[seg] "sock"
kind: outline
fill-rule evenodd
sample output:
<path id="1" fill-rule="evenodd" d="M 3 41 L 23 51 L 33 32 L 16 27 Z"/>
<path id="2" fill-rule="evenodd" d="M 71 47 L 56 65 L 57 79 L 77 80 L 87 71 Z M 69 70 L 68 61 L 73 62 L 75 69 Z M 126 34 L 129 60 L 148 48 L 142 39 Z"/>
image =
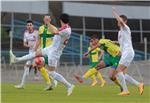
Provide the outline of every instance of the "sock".
<path id="1" fill-rule="evenodd" d="M 89 69 L 83 76 L 83 78 L 87 79 L 88 77 L 98 72 L 97 71 L 94 67 L 93 69 Z"/>
<path id="2" fill-rule="evenodd" d="M 126 92 L 128 91 L 128 89 L 126 84 L 125 77 L 123 73 L 124 72 L 121 72 L 117 73 L 117 78 L 123 88 L 123 91 Z"/>
<path id="3" fill-rule="evenodd" d="M 18 57 L 16 58 L 16 62 L 19 62 L 31 59 L 35 57 L 36 57 L 36 52 L 32 52 L 34 53 L 30 53 L 24 56 L 20 57 Z"/>
<path id="4" fill-rule="evenodd" d="M 98 78 L 101 82 L 105 81 L 103 78 L 101 73 L 99 72 L 97 72 L 97 76 Z"/>
<path id="5" fill-rule="evenodd" d="M 39 69 L 42 76 L 46 82 L 47 84 L 51 84 L 51 79 L 49 77 L 48 72 L 47 72 L 45 67 L 42 67 Z"/>
<path id="6" fill-rule="evenodd" d="M 25 84 L 26 76 L 30 75 L 29 74 L 29 67 L 25 66 L 24 68 L 24 72 L 21 82 L 20 86 L 21 84 L 23 86 Z"/>
<path id="7" fill-rule="evenodd" d="M 70 83 L 60 74 L 54 71 L 50 71 L 52 72 L 49 72 L 49 76 L 53 77 L 54 79 L 64 84 L 67 88 L 71 87 L 71 83 Z"/>
<path id="8" fill-rule="evenodd" d="M 97 76 L 93 75 L 91 77 L 93 81 L 93 82 L 97 82 L 96 77 Z"/>
<path id="9" fill-rule="evenodd" d="M 127 74 L 125 74 L 125 79 L 131 83 L 137 86 L 139 86 L 140 83 L 133 78 Z"/>

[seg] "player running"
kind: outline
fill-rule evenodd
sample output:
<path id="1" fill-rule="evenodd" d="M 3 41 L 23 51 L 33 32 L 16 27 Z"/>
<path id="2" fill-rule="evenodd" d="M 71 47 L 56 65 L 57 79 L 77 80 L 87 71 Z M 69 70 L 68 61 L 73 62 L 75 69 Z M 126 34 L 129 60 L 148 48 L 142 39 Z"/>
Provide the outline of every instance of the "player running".
<path id="1" fill-rule="evenodd" d="M 102 57 L 104 53 L 100 48 L 98 48 L 94 49 L 91 53 L 88 54 L 90 55 L 83 57 L 85 58 L 89 58 L 90 62 L 90 69 L 92 69 L 96 67 L 96 66 L 99 62 L 99 61 Z M 100 80 L 101 84 L 101 88 L 102 87 L 104 86 L 106 82 L 103 78 L 101 73 L 99 72 L 97 72 L 97 73 L 91 76 L 92 80 L 92 82 L 91 86 L 95 86 L 97 83 L 96 77 Z M 90 45 L 88 49 L 88 51 L 92 50 L 90 49 L 93 48 L 93 46 L 94 46 L 98 43 L 95 43 L 91 38 L 89 45 Z"/>
<path id="2" fill-rule="evenodd" d="M 116 84 L 120 87 L 121 91 L 123 91 L 123 89 L 121 85 L 120 86 L 120 82 L 118 82 L 118 79 L 116 77 L 116 70 L 118 66 L 120 59 L 121 55 L 120 57 L 120 49 L 118 45 L 116 45 L 113 41 L 106 39 L 101 39 L 98 44 L 98 45 L 91 49 L 92 50 L 84 54 L 87 55 L 93 50 L 98 47 L 99 47 L 105 51 L 103 60 L 101 61 L 100 62 L 96 67 L 95 69 L 92 69 L 87 72 L 84 76 L 85 79 L 94 74 L 99 70 L 109 66 L 113 67 L 112 68 L 109 74 L 109 78 Z M 142 90 L 141 84 L 143 83 L 140 83 L 127 74 L 126 71 L 124 71 L 125 77 L 126 80 L 135 85 L 139 88 L 139 91 L 141 95 L 141 88 Z M 81 82 L 84 80 L 78 76 L 76 76 L 76 79 L 80 82 Z M 96 42 L 97 41 L 96 39 L 92 40 Z"/>
<path id="3" fill-rule="evenodd" d="M 29 54 L 21 57 L 15 57 L 11 50 L 10 51 L 11 58 L 11 62 L 14 63 L 23 61 L 35 58 L 35 57 L 48 55 L 48 72 L 50 76 L 62 83 L 67 87 L 67 96 L 70 96 L 71 95 L 73 90 L 75 86 L 67 81 L 63 76 L 55 71 L 59 60 L 61 55 L 62 55 L 62 52 L 66 45 L 70 37 L 71 33 L 71 27 L 69 25 L 69 15 L 67 14 L 62 14 L 59 19 L 61 26 L 60 30 L 55 28 L 48 22 L 47 21 L 48 29 L 51 30 L 52 34 L 56 35 L 53 37 L 53 41 L 52 45 L 45 48 Z"/>
<path id="4" fill-rule="evenodd" d="M 113 16 L 116 18 L 118 26 L 120 29 L 118 33 L 118 41 L 120 45 L 121 51 L 121 58 L 119 62 L 119 64 L 116 70 L 117 70 L 117 74 L 116 76 L 118 79 L 120 83 L 123 88 L 123 92 L 122 92 L 118 95 L 125 96 L 130 94 L 130 92 L 128 90 L 125 79 L 126 79 L 132 83 L 140 87 L 139 89 L 140 91 L 141 96 L 144 90 L 144 84 L 142 83 L 140 83 L 135 80 L 130 76 L 126 74 L 125 75 L 122 73 L 127 71 L 127 69 L 133 60 L 134 58 L 135 53 L 134 52 L 132 44 L 131 35 L 131 31 L 129 27 L 127 25 L 127 17 L 125 15 L 121 15 L 119 16 L 116 11 L 115 7 L 111 8 L 113 9 Z"/>
<path id="5" fill-rule="evenodd" d="M 25 47 L 29 48 L 29 53 L 30 53 L 34 52 L 33 48 L 34 48 L 36 40 L 38 35 L 38 31 L 33 28 L 33 24 L 32 20 L 27 20 L 26 23 L 26 29 L 27 29 L 24 33 L 24 42 L 23 43 Z M 20 88 L 24 88 L 24 86 L 26 78 L 29 74 L 29 69 L 32 68 L 33 60 L 32 58 L 32 60 L 28 60 L 25 65 L 24 67 L 24 71 L 21 82 L 20 84 L 15 86 L 15 88 L 22 89 Z"/>
<path id="6" fill-rule="evenodd" d="M 120 57 L 120 50 L 119 46 L 114 43 L 112 43 L 114 42 L 108 39 L 102 39 L 98 40 L 96 37 L 92 37 L 91 40 L 91 41 L 96 43 L 96 45 L 92 48 L 91 49 L 91 50 L 84 54 L 86 56 L 94 50 L 94 49 L 99 48 L 104 51 L 104 56 L 100 62 L 96 65 L 96 67 L 87 71 L 82 78 L 80 76 L 76 75 L 75 77 L 81 84 L 83 81 L 83 79 L 87 79 L 90 76 L 97 73 L 99 71 L 97 70 L 103 69 L 107 67 L 111 67 L 111 69 L 109 73 L 109 77 L 114 83 L 120 87 L 120 88 L 122 92 L 122 88 L 120 84 L 116 78 L 115 76 L 116 72 L 116 69 L 118 65 Z"/>

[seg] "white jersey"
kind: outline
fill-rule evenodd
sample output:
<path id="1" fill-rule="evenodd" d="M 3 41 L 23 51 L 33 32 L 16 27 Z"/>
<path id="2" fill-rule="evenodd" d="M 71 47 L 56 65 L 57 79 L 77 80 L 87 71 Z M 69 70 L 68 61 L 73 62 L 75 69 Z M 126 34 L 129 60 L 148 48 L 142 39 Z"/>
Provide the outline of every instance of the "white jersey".
<path id="1" fill-rule="evenodd" d="M 63 26 L 59 29 L 59 34 L 58 35 L 56 34 L 53 38 L 53 42 L 51 46 L 53 49 L 54 52 L 55 50 L 55 53 L 59 58 L 60 56 L 62 53 L 62 52 L 66 45 L 70 37 L 71 33 L 71 29 L 69 25 L 65 25 Z"/>
<path id="2" fill-rule="evenodd" d="M 35 46 L 36 40 L 38 36 L 38 32 L 39 31 L 35 30 L 31 33 L 30 33 L 26 30 L 24 33 L 24 42 L 27 42 L 29 46 L 29 52 L 33 51 L 33 47 Z"/>
<path id="3" fill-rule="evenodd" d="M 129 51 L 134 52 L 132 44 L 132 39 L 131 41 L 132 37 L 131 39 L 131 33 L 130 28 L 126 25 L 122 28 L 121 29 L 118 33 L 118 40 L 120 45 L 121 53 Z"/>

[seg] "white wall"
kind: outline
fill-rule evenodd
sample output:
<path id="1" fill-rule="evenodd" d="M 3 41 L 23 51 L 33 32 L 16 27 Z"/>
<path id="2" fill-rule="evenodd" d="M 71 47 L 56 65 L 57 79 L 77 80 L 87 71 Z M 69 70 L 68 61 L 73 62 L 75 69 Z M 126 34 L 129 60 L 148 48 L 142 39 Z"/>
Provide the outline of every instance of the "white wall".
<path id="1" fill-rule="evenodd" d="M 96 4 L 80 3 L 64 2 L 63 5 L 63 12 L 67 13 L 71 15 L 78 16 L 82 16 L 97 17 L 101 17 L 112 18 L 112 5 Z M 150 6 L 117 6 L 117 9 L 119 14 L 123 14 L 127 15 L 128 18 L 146 19 L 150 19 Z"/>
<path id="2" fill-rule="evenodd" d="M 29 1 L 22 1 L 24 2 L 16 1 L 2 1 L 1 5 L 2 3 L 2 12 L 13 12 L 24 13 L 28 13 L 43 14 L 47 14 L 48 12 L 48 1 L 31 1 L 33 2 Z"/>

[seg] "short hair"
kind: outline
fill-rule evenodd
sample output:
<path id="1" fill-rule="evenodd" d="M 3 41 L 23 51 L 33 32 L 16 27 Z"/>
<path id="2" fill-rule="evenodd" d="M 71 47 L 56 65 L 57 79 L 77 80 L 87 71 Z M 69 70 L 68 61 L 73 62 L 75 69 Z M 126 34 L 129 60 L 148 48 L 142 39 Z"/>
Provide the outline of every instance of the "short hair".
<path id="1" fill-rule="evenodd" d="M 65 13 L 61 14 L 62 15 L 58 18 L 64 23 L 69 23 L 69 15 Z"/>
<path id="2" fill-rule="evenodd" d="M 122 21 L 127 21 L 128 20 L 127 16 L 123 15 L 120 15 L 120 17 L 124 20 Z"/>
<path id="3" fill-rule="evenodd" d="M 29 19 L 25 21 L 27 22 L 25 23 L 32 23 L 33 25 L 33 21 Z"/>
<path id="4" fill-rule="evenodd" d="M 90 38 L 90 40 L 95 39 L 93 40 L 98 39 L 99 39 L 97 35 L 92 35 Z"/>

